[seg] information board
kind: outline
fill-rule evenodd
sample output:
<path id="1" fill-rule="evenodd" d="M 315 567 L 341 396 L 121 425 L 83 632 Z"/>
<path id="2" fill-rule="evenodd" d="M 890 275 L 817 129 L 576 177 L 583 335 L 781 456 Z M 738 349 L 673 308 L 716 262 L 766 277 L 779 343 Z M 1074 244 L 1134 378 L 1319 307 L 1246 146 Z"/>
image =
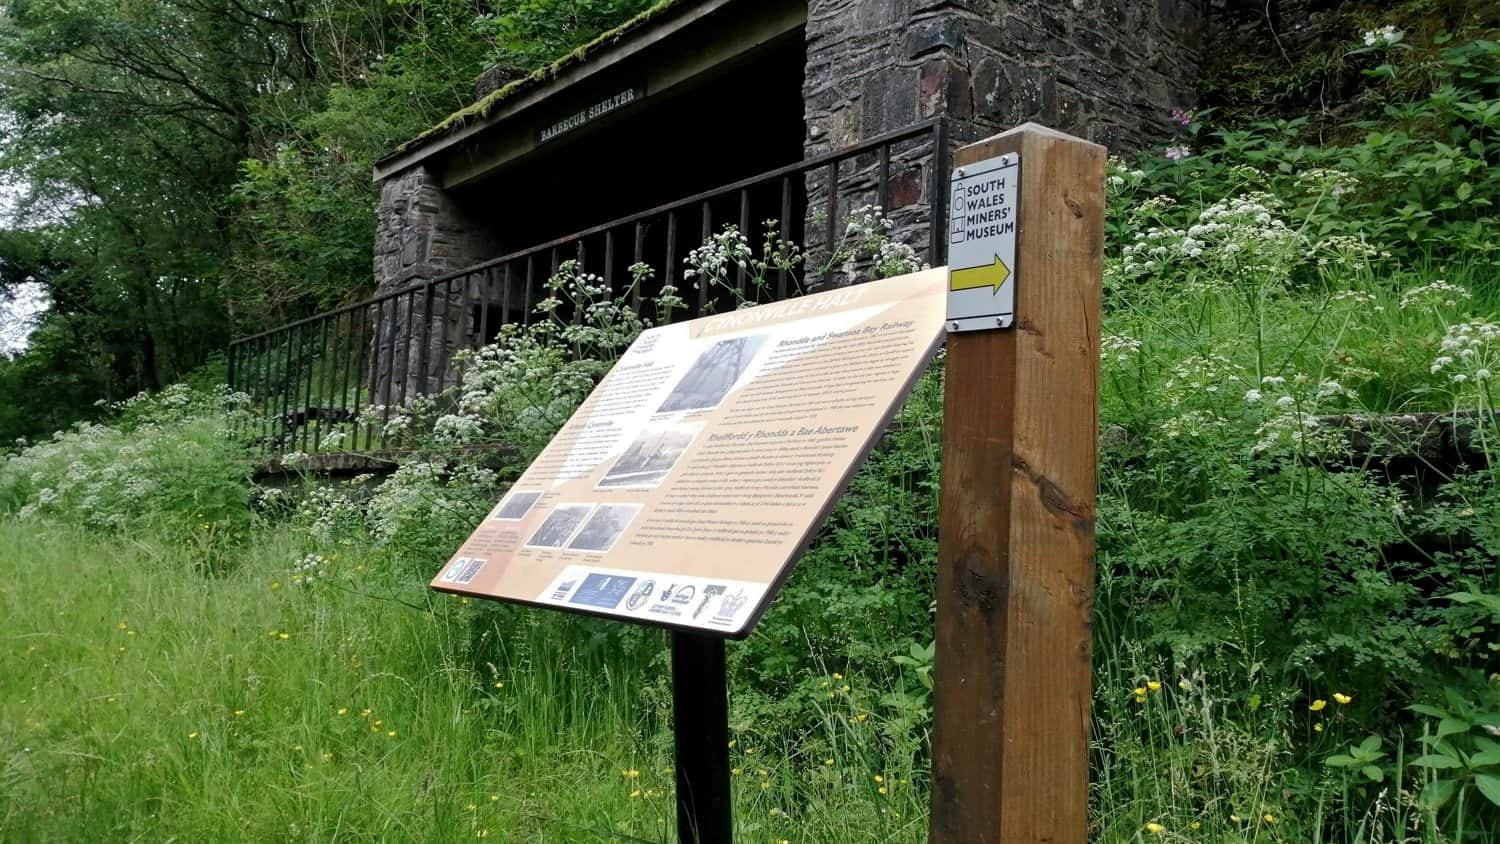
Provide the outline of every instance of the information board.
<path id="1" fill-rule="evenodd" d="M 950 274 L 947 308 L 948 330 L 956 332 L 1010 327 L 1014 319 L 1020 156 L 1013 153 L 955 168 L 951 181 L 949 260 Z"/>
<path id="2" fill-rule="evenodd" d="M 432 588 L 448 592 L 562 609 L 737 638 L 747 635 L 942 340 L 947 272 L 941 268 L 669 325 L 644 331 L 432 582 Z"/>

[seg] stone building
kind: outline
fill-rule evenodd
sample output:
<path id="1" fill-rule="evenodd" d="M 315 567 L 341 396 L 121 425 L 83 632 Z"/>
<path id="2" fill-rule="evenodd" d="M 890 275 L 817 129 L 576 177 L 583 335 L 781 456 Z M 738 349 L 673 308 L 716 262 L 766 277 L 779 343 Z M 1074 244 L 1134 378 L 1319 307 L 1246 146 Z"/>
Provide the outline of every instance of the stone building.
<path id="1" fill-rule="evenodd" d="M 882 205 L 928 261 L 942 262 L 931 197 L 945 183 L 948 148 L 1026 121 L 1040 122 L 1122 151 L 1144 146 L 1165 134 L 1169 109 L 1190 106 L 1207 13 L 1203 0 L 669 0 L 542 71 L 513 79 L 502 67 L 485 75 L 477 102 L 377 162 L 374 175 L 381 189 L 373 268 L 381 293 L 421 290 L 382 307 L 374 344 L 377 396 L 423 392 L 445 377 L 451 350 L 491 339 L 500 323 L 524 319 L 541 280 L 562 260 L 577 257 L 623 292 L 622 269 L 636 258 L 658 267 L 657 284 L 674 282 L 674 265 L 708 231 L 728 222 L 743 224 L 757 243 L 759 221 L 778 218 L 787 237 L 832 245 L 837 218 L 861 204 Z M 917 126 L 898 142 L 871 143 Z"/>

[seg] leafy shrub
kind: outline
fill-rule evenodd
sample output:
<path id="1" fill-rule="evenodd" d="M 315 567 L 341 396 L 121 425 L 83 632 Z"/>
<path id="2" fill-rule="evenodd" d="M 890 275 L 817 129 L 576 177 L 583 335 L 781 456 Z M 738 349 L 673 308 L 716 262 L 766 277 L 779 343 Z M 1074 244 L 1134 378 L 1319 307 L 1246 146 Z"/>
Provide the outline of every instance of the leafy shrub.
<path id="1" fill-rule="evenodd" d="M 1272 195 L 1283 203 L 1288 229 L 1316 242 L 1338 237 L 1414 267 L 1459 259 L 1491 265 L 1500 257 L 1500 245 L 1491 234 L 1500 216 L 1500 112 L 1496 79 L 1500 77 L 1500 43 L 1480 38 L 1427 53 L 1392 49 L 1379 34 L 1383 62 L 1365 69 L 1373 83 L 1364 91 L 1370 116 L 1346 125 L 1343 142 L 1326 143 L 1307 115 L 1214 129 L 1188 115 L 1183 130 L 1190 143 L 1171 147 L 1169 155 L 1142 159 L 1138 178 L 1118 181 L 1117 210 L 1154 200 L 1153 215 L 1115 215 L 1110 227 L 1116 243 L 1130 243 L 1142 225 L 1187 225 L 1186 216 L 1199 210 L 1199 198 L 1251 191 Z M 1353 52 L 1369 53 L 1373 48 L 1360 45 Z"/>
<path id="2" fill-rule="evenodd" d="M 154 395 L 142 394 L 112 407 L 112 423 L 81 423 L 36 445 L 18 443 L 18 450 L 0 463 L 0 511 L 21 517 L 48 516 L 114 532 L 156 530 L 209 546 L 242 537 L 249 521 L 251 463 L 233 430 L 244 417 L 245 398 L 221 388 L 211 392 L 195 392 L 179 384 Z"/>

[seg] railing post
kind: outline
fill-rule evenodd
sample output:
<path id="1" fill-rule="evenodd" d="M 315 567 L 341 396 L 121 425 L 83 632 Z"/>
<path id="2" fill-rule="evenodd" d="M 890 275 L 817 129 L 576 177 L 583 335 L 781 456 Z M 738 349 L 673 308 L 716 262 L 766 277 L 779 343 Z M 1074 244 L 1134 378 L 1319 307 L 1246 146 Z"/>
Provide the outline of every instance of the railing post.
<path id="1" fill-rule="evenodd" d="M 947 188 L 951 158 L 948 147 L 949 140 L 945 120 L 940 116 L 933 125 L 932 136 L 932 170 L 929 191 L 929 253 L 931 266 L 940 266 L 946 263 L 947 225 L 947 211 L 949 199 Z"/>
<path id="2" fill-rule="evenodd" d="M 1087 838 L 1088 772 L 1099 348 L 1102 276 L 1105 150 L 1100 146 L 1030 124 L 958 150 L 957 167 L 1016 152 L 1020 156 L 1014 328 L 949 333 L 946 362 L 937 590 L 931 840 L 945 844 L 1084 844 Z"/>

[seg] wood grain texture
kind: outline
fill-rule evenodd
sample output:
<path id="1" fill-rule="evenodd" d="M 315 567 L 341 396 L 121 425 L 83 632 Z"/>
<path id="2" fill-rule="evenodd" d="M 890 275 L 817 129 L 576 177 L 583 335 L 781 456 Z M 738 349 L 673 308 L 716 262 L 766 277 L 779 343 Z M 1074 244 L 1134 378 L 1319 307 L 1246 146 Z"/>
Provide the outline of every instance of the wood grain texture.
<path id="1" fill-rule="evenodd" d="M 1015 329 L 950 335 L 946 365 L 935 678 L 931 841 L 949 844 L 1082 844 L 1087 838 L 1088 761 L 1100 312 L 1101 308 L 1105 149 L 1031 123 L 956 151 L 956 167 L 1012 151 L 1021 153 Z"/>

